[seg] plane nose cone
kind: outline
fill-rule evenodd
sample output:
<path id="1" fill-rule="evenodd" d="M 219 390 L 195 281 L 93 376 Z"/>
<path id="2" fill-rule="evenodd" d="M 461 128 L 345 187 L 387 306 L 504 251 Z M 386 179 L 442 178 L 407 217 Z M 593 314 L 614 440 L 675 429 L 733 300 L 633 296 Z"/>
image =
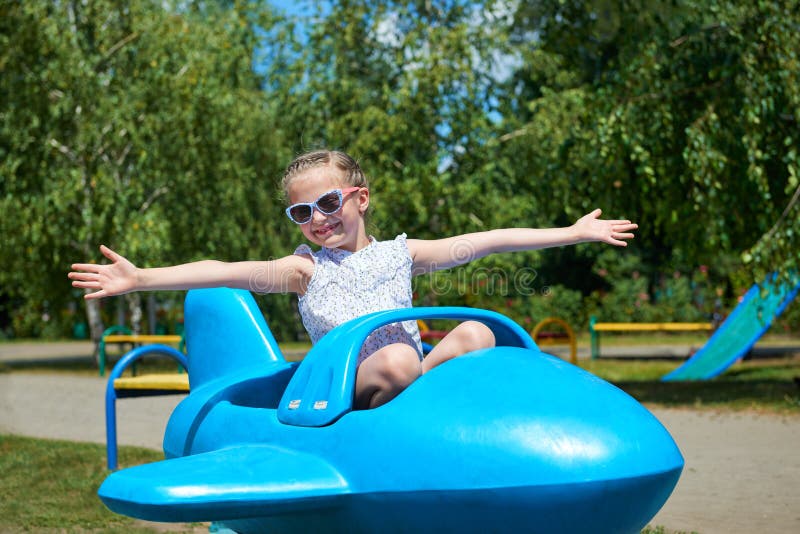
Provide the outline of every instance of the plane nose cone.
<path id="1" fill-rule="evenodd" d="M 476 450 L 495 455 L 500 452 L 509 459 L 524 460 L 521 467 L 507 470 L 509 480 L 536 474 L 536 481 L 558 484 L 589 480 L 601 480 L 653 474 L 683 468 L 683 459 L 675 442 L 660 422 L 637 401 L 615 386 L 558 358 L 520 348 L 498 347 L 456 359 L 425 375 L 414 393 L 403 397 L 403 401 L 413 402 L 418 407 L 409 411 L 441 425 L 438 439 L 444 438 L 474 445 Z M 491 464 L 505 463 L 503 458 L 497 458 Z M 410 409 L 399 402 L 397 409 Z M 425 379 L 436 386 L 428 389 Z"/>
<path id="2" fill-rule="evenodd" d="M 384 446 L 424 451 L 424 481 L 419 477 L 418 456 L 414 456 L 405 468 L 394 454 L 392 464 L 377 469 L 414 472 L 417 484 L 426 490 L 449 492 L 447 496 L 467 495 L 472 487 L 483 491 L 480 505 L 484 511 L 494 497 L 508 525 L 551 525 L 542 532 L 639 532 L 658 511 L 676 486 L 685 461 L 668 431 L 644 406 L 618 388 L 555 357 L 521 348 L 500 347 L 459 357 L 427 373 L 392 402 L 374 411 L 373 436 L 388 432 L 393 438 Z M 473 505 L 465 506 L 458 511 L 458 518 L 473 527 L 482 525 L 480 514 L 470 515 Z M 384 429 L 381 420 L 395 429 Z"/>

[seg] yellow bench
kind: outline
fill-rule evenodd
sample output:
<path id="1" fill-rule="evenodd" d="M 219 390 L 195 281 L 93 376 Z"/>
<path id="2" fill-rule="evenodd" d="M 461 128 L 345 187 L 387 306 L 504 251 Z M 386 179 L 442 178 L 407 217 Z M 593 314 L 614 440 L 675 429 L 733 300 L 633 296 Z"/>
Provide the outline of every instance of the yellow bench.
<path id="1" fill-rule="evenodd" d="M 137 396 L 156 395 L 160 395 L 174 393 L 189 393 L 189 383 L 188 374 L 184 373 L 179 374 L 174 373 L 172 374 L 151 374 L 117 378 L 113 380 L 113 386 L 117 393 L 117 398 Z"/>
<path id="2" fill-rule="evenodd" d="M 115 326 L 107 329 L 103 334 L 98 345 L 98 364 L 100 376 L 104 376 L 107 361 L 106 348 L 108 344 L 129 344 L 133 346 L 137 346 L 145 344 L 174 344 L 178 345 L 179 350 L 183 351 L 184 345 L 184 338 L 180 335 L 162 335 L 132 334 L 124 327 Z"/>
<path id="3" fill-rule="evenodd" d="M 612 331 L 627 332 L 658 331 L 712 331 L 713 327 L 712 323 L 689 322 L 679 322 L 667 323 L 663 322 L 655 323 L 609 322 L 597 322 L 595 317 L 590 317 L 589 327 L 591 339 L 591 355 L 593 359 L 600 357 L 599 333 Z"/>

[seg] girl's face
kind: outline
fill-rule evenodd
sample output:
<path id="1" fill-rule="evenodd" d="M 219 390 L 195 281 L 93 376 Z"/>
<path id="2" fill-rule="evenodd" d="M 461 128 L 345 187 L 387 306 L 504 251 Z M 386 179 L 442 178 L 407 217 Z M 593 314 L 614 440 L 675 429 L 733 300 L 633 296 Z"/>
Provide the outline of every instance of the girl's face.
<path id="1" fill-rule="evenodd" d="M 311 220 L 307 223 L 299 225 L 305 237 L 314 244 L 328 248 L 339 248 L 354 252 L 368 245 L 369 239 L 366 233 L 363 215 L 369 204 L 369 191 L 365 188 L 343 196 L 342 208 L 335 213 L 327 215 L 314 208 Z M 310 203 L 315 201 L 322 195 L 335 189 L 345 189 L 351 186 L 343 180 L 341 170 L 326 166 L 309 169 L 295 176 L 288 185 L 289 203 Z"/>

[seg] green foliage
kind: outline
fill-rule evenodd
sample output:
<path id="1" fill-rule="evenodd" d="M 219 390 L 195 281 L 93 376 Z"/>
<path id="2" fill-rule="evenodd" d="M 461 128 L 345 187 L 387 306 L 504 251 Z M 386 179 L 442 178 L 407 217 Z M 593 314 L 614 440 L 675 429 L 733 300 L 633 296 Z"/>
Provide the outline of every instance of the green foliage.
<path id="1" fill-rule="evenodd" d="M 513 33 L 521 43 L 535 34 L 540 41 L 513 82 L 523 101 L 509 100 L 509 109 L 525 113 L 507 129 L 524 132 L 508 144 L 513 154 L 523 149 L 530 155 L 518 169 L 529 175 L 547 175 L 554 183 L 554 193 L 575 216 L 575 199 L 589 199 L 615 213 L 627 214 L 641 222 L 640 236 L 649 264 L 662 264 L 676 255 L 709 264 L 722 253 L 737 253 L 752 266 L 751 279 L 761 280 L 768 271 L 791 268 L 797 264 L 798 193 L 796 143 L 800 113 L 797 78 L 800 43 L 796 28 L 800 15 L 794 2 L 654 2 L 597 0 L 589 3 L 554 0 L 521 6 Z M 557 156 L 548 144 L 525 147 L 529 132 L 557 132 Z"/>
<path id="2" fill-rule="evenodd" d="M 203 258 L 236 259 L 276 256 L 284 251 L 274 216 L 279 210 L 272 183 L 288 154 L 274 120 L 275 111 L 263 99 L 251 59 L 257 39 L 253 26 L 270 24 L 269 12 L 257 13 L 249 3 L 219 9 L 137 0 L 122 2 L 2 2 L 2 33 L 13 46 L 2 46 L 0 153 L 0 230 L 7 237 L 0 260 L 0 286 L 3 294 L 31 303 L 47 299 L 56 310 L 75 297 L 64 278 L 71 262 L 98 258 L 97 244 L 109 244 L 143 267 Z"/>
<path id="3" fill-rule="evenodd" d="M 690 320 L 710 316 L 718 299 L 729 310 L 739 292 L 772 271 L 797 268 L 800 189 L 798 156 L 800 11 L 795 2 L 592 0 L 544 0 L 539 2 L 379 1 L 305 2 L 308 15 L 293 17 L 272 12 L 267 2 L 158 2 L 154 0 L 37 2 L 0 1 L 0 231 L 5 236 L 0 255 L 0 306 L 32 333 L 45 310 L 59 318 L 67 302 L 78 300 L 63 277 L 72 261 L 97 258 L 96 245 L 108 243 L 145 267 L 212 257 L 227 260 L 272 258 L 290 253 L 303 235 L 284 221 L 275 186 L 282 167 L 296 153 L 323 145 L 348 151 L 361 160 L 370 178 L 374 211 L 370 230 L 381 240 L 403 232 L 420 239 L 500 227 L 567 225 L 599 205 L 608 217 L 629 217 L 641 225 L 630 248 L 611 252 L 599 245 L 495 257 L 417 281 L 418 303 L 463 304 L 510 310 L 519 320 L 552 312 L 582 324 L 590 313 L 639 320 Z M 261 301 L 281 338 L 300 335 L 294 298 L 271 296 Z M 514 276 L 535 271 L 534 291 L 516 291 Z M 500 277 L 507 281 L 489 291 L 477 282 Z M 700 265 L 708 265 L 708 281 L 697 276 Z M 790 308 L 789 329 L 798 324 Z"/>
<path id="4" fill-rule="evenodd" d="M 710 269 L 703 264 L 689 274 L 676 269 L 670 272 L 648 268 L 638 254 L 626 254 L 622 260 L 612 251 L 605 251 L 599 257 L 595 265 L 596 272 L 604 281 L 606 288 L 594 292 L 590 300 L 592 311 L 600 321 L 621 322 L 708 322 L 714 320 L 715 314 L 723 315 L 735 305 L 735 300 L 727 297 L 727 277 L 718 269 Z"/>
<path id="5" fill-rule="evenodd" d="M 525 310 L 525 315 L 520 322 L 525 325 L 529 332 L 542 320 L 548 317 L 558 317 L 567 321 L 574 330 L 582 330 L 589 321 L 582 294 L 578 291 L 570 289 L 561 285 L 543 288 L 542 295 L 521 300 L 520 304 Z"/>
<path id="6" fill-rule="evenodd" d="M 415 237 L 426 238 L 491 227 L 514 212 L 488 209 L 500 202 L 508 202 L 510 190 L 504 186 L 503 170 L 494 165 L 491 152 L 482 148 L 493 129 L 487 114 L 487 104 L 497 87 L 489 72 L 489 61 L 502 39 L 501 27 L 475 22 L 496 18 L 490 2 L 451 2 L 409 3 L 350 1 L 331 3 L 329 14 L 319 17 L 319 5 L 303 22 L 307 32 L 299 36 L 288 30 L 280 34 L 283 41 L 274 43 L 267 75 L 270 96 L 284 112 L 281 118 L 296 152 L 322 145 L 343 148 L 362 160 L 370 178 L 375 204 L 374 231 L 385 238 L 404 231 Z M 447 204 L 449 198 L 460 200 Z"/>

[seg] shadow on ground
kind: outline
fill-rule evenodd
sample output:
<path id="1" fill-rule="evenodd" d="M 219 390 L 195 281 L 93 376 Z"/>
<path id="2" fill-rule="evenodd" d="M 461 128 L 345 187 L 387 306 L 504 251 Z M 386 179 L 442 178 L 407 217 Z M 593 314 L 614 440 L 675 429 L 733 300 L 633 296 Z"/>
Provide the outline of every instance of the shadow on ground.
<path id="1" fill-rule="evenodd" d="M 800 368 L 796 359 L 780 362 L 750 363 L 746 366 L 729 370 L 720 376 L 713 379 L 700 381 L 663 382 L 659 379 L 635 380 L 621 380 L 613 381 L 616 385 L 641 402 L 668 407 L 714 407 L 731 409 L 766 409 L 800 413 Z"/>

